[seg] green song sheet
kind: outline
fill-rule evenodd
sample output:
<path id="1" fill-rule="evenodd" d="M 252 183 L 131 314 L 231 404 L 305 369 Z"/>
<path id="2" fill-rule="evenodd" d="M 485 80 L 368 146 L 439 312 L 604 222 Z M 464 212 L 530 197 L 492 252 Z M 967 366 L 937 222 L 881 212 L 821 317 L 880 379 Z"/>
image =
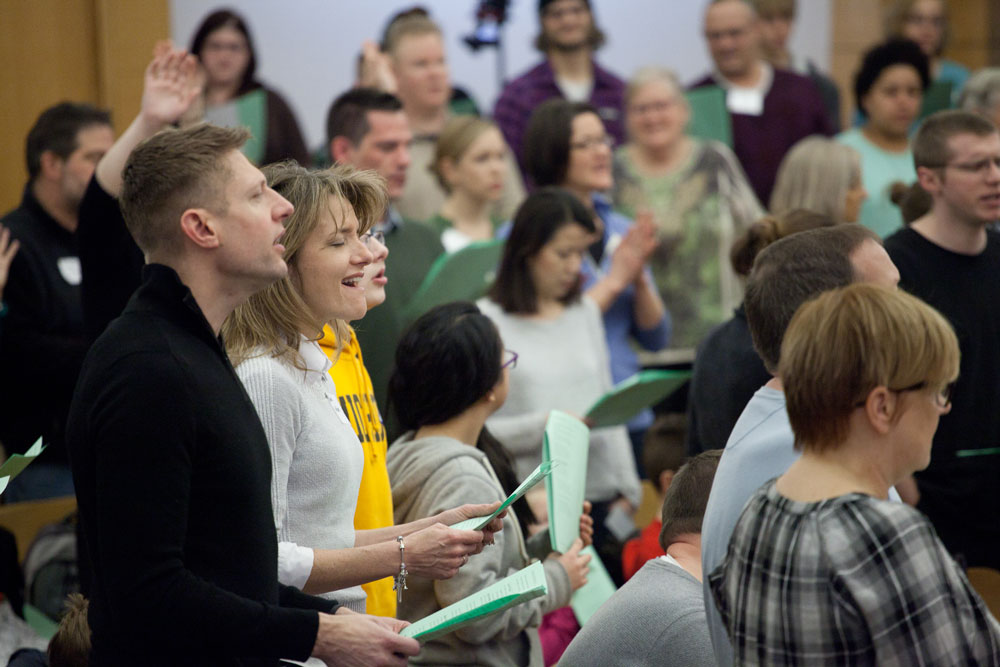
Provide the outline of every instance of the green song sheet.
<path id="1" fill-rule="evenodd" d="M 508 498 L 504 500 L 498 509 L 488 516 L 469 519 L 452 525 L 451 528 L 463 530 L 480 530 L 490 523 L 493 519 L 512 504 L 518 500 L 528 491 L 548 475 L 552 468 L 552 463 L 543 461 L 515 490 Z"/>
<path id="2" fill-rule="evenodd" d="M 47 448 L 43 446 L 41 437 L 39 437 L 31 447 L 23 454 L 12 454 L 0 467 L 0 478 L 5 478 L 0 480 L 0 494 L 6 489 L 7 483 L 21 472 L 39 455 Z"/>
<path id="3" fill-rule="evenodd" d="M 554 465 L 547 484 L 547 501 L 549 520 L 550 543 L 554 551 L 565 553 L 579 535 L 580 516 L 583 510 L 589 448 L 589 428 L 580 420 L 564 412 L 553 410 L 550 414 L 545 428 L 543 442 L 543 462 L 550 462 Z"/>
<path id="4" fill-rule="evenodd" d="M 593 546 L 588 546 L 580 552 L 591 555 L 587 584 L 575 591 L 571 599 L 570 605 L 581 627 L 593 616 L 603 603 L 611 597 L 617 589 L 606 569 Z"/>
<path id="5" fill-rule="evenodd" d="M 654 405 L 680 387 L 691 377 L 691 371 L 683 370 L 643 370 L 619 383 L 597 401 L 585 414 L 593 423 L 593 428 L 599 428 L 624 424 L 644 409 Z"/>
<path id="6" fill-rule="evenodd" d="M 687 91 L 684 95 L 691 109 L 689 122 L 686 131 L 690 136 L 702 139 L 719 141 L 732 148 L 733 144 L 731 120 L 726 104 L 726 91 L 719 87 L 713 85 L 700 87 Z"/>
<path id="7" fill-rule="evenodd" d="M 399 634 L 406 637 L 411 637 L 423 642 L 448 633 L 482 618 L 546 594 L 547 586 L 544 570 L 541 562 L 537 561 L 531 565 L 467 597 L 404 628 Z"/>
<path id="8" fill-rule="evenodd" d="M 494 280 L 496 269 L 499 263 L 504 244 L 502 239 L 475 242 L 453 253 L 441 254 L 434 263 L 404 311 L 404 320 L 411 322 L 435 306 L 455 301 L 474 301 L 484 295 Z"/>

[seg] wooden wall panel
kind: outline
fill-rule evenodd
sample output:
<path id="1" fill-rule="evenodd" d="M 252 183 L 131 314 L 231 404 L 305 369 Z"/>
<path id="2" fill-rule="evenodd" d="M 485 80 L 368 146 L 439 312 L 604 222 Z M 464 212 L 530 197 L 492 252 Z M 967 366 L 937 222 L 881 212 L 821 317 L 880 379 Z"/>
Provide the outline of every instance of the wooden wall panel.
<path id="1" fill-rule="evenodd" d="M 27 177 L 24 161 L 24 141 L 28 130 L 42 110 L 62 100 L 88 102 L 112 109 L 116 130 L 120 132 L 137 112 L 141 93 L 142 73 L 157 39 L 169 36 L 168 0 L 0 0 L 0 60 L 3 64 L 3 74 L 0 78 L 0 154 L 5 158 L 0 164 L 0 215 L 17 205 Z"/>
<path id="2" fill-rule="evenodd" d="M 0 98 L 3 102 L 0 126 L 0 153 L 4 158 L 0 163 L 0 211 L 5 212 L 18 204 L 27 175 L 24 163 L 24 141 L 28 131 L 42 109 L 63 100 L 98 102 L 95 23 L 92 3 L 86 0 L 0 0 L 0 58 L 4 71 L 0 79 Z"/>

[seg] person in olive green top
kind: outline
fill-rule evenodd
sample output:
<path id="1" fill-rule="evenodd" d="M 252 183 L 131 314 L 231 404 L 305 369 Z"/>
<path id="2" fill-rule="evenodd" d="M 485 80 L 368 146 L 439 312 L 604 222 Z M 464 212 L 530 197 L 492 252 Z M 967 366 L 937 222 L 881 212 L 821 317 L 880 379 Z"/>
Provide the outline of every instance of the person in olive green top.
<path id="1" fill-rule="evenodd" d="M 327 121 L 327 133 L 330 158 L 337 164 L 348 164 L 358 168 L 375 170 L 386 180 L 390 203 L 381 222 L 374 229 L 384 234 L 385 242 L 393 259 L 386 268 L 386 275 L 392 277 L 393 288 L 387 290 L 385 303 L 357 324 L 356 332 L 372 382 L 377 405 L 386 406 L 387 384 L 392 367 L 395 348 L 402 331 L 402 311 L 414 295 L 436 258 L 444 252 L 438 233 L 422 222 L 406 220 L 395 210 L 394 203 L 402 194 L 410 161 L 409 146 L 412 136 L 401 102 L 393 95 L 369 88 L 355 88 L 337 98 L 329 110 Z M 393 431 L 391 422 L 386 424 L 391 439 Z"/>
<path id="2" fill-rule="evenodd" d="M 493 122 L 478 117 L 457 117 L 448 122 L 437 141 L 435 155 L 430 167 L 447 196 L 439 212 L 428 220 L 428 224 L 441 234 L 441 240 L 446 252 L 454 252 L 473 242 L 493 239 L 499 221 L 490 215 L 493 206 L 502 196 L 507 175 L 505 161 L 509 152 L 498 128 Z"/>
<path id="3" fill-rule="evenodd" d="M 649 262 L 657 287 L 674 320 L 670 347 L 692 350 L 712 327 L 726 320 L 740 302 L 742 289 L 728 262 L 729 246 L 764 212 L 732 151 L 720 142 L 699 140 L 684 133 L 690 111 L 675 73 L 659 67 L 641 68 L 628 84 L 625 92 L 626 124 L 629 141 L 615 152 L 614 163 L 614 189 L 611 196 L 616 209 L 634 219 L 641 211 L 651 211 L 658 230 L 659 245 Z"/>

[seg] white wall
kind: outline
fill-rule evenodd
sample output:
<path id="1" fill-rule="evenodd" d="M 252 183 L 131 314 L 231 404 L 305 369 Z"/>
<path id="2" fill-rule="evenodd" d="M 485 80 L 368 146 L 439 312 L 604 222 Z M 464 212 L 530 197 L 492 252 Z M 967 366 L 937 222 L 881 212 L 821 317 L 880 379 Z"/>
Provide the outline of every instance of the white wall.
<path id="1" fill-rule="evenodd" d="M 257 49 L 259 79 L 282 93 L 295 111 L 310 148 L 323 142 L 326 109 L 335 97 L 351 85 L 357 55 L 362 39 L 377 39 L 388 17 L 402 8 L 414 6 L 419 0 L 233 0 L 219 5 L 202 0 L 171 0 L 171 25 L 173 40 L 187 46 L 202 18 L 213 9 L 226 5 L 245 15 Z M 601 63 L 625 79 L 641 65 L 657 63 L 673 67 L 686 82 L 706 72 L 709 60 L 700 31 L 705 0 L 591 0 L 597 19 L 608 37 L 608 44 L 597 54 Z M 499 92 L 496 77 L 496 51 L 485 49 L 473 54 L 461 40 L 474 28 L 476 0 L 422 0 L 445 33 L 453 81 L 470 92 L 485 112 L 490 110 Z M 793 50 L 808 56 L 825 69 L 830 63 L 830 0 L 806 0 L 799 2 L 799 16 L 792 42 Z M 507 75 L 514 76 L 538 61 L 539 55 L 531 45 L 538 28 L 536 0 L 513 0 L 508 24 L 505 29 Z"/>

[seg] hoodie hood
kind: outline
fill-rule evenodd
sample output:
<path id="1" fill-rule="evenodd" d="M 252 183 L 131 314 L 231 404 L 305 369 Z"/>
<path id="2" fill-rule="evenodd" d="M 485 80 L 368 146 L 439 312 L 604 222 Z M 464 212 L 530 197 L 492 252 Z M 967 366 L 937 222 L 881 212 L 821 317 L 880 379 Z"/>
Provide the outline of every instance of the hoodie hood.
<path id="1" fill-rule="evenodd" d="M 481 450 L 449 437 L 441 436 L 422 438 L 418 441 L 413 441 L 414 431 L 409 431 L 390 445 L 387 456 L 387 463 L 396 515 L 410 516 L 414 505 L 420 497 L 420 491 L 427 483 L 428 479 L 439 471 L 443 464 L 460 457 L 468 457 L 477 464 L 483 467 L 484 473 L 495 479 L 495 475 L 490 467 L 486 456 Z"/>

